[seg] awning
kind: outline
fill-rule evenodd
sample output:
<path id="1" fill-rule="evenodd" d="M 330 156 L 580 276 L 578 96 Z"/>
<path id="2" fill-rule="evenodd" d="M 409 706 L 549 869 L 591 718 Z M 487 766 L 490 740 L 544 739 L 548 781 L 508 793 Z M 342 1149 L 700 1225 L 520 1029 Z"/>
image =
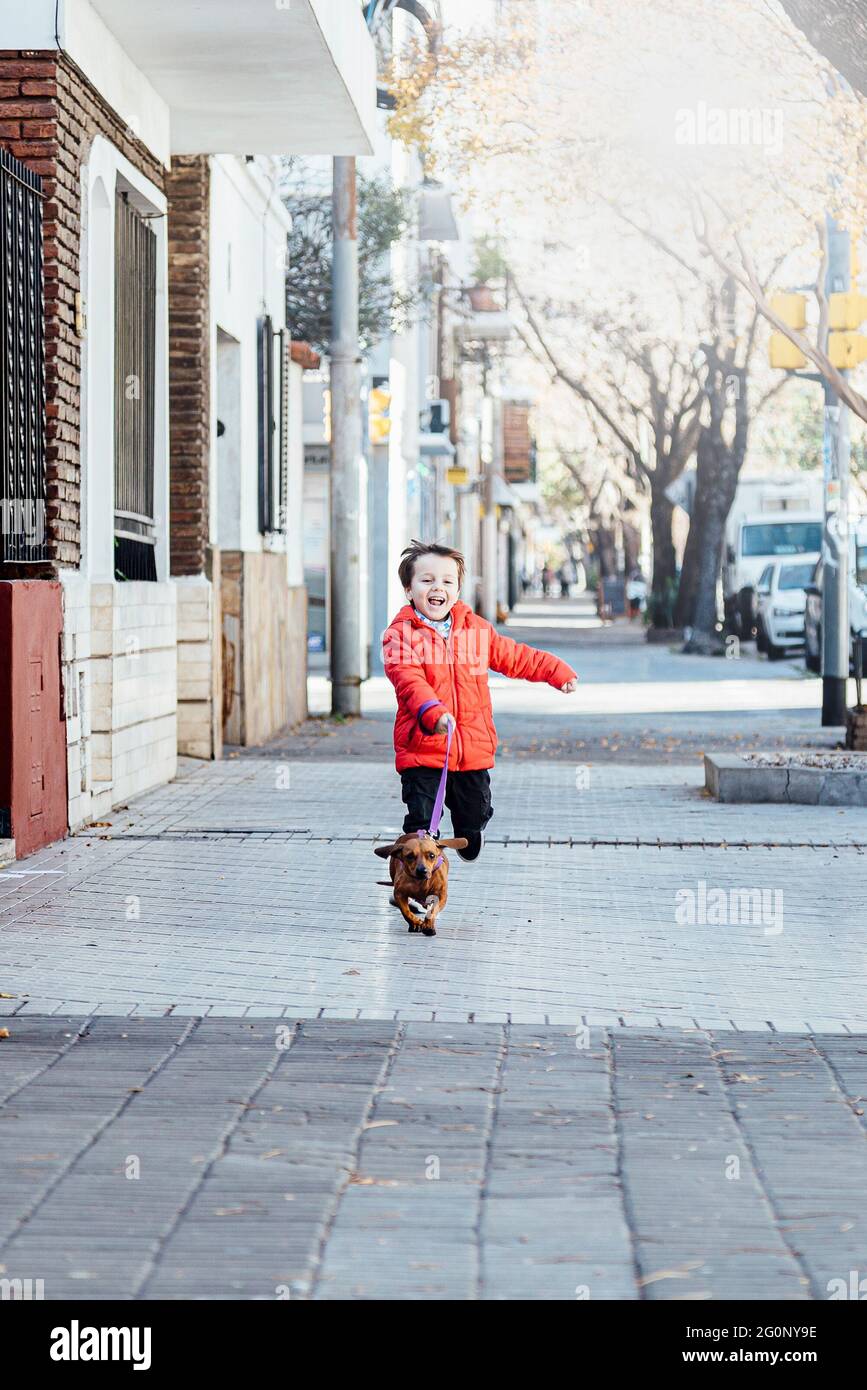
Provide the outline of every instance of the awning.
<path id="1" fill-rule="evenodd" d="M 538 484 L 534 482 L 524 482 L 520 483 L 512 483 L 508 485 L 517 498 L 520 503 L 533 503 L 540 502 L 542 498 L 541 490 Z"/>
<path id="2" fill-rule="evenodd" d="M 493 501 L 495 505 L 502 507 L 509 507 L 513 508 L 520 505 L 522 500 L 513 487 L 506 482 L 502 475 L 494 473 L 493 478 Z"/>
<path id="3" fill-rule="evenodd" d="M 479 341 L 507 341 L 514 335 L 514 323 L 508 311 L 504 310 L 472 312 L 459 319 L 456 328 L 456 333 L 464 342 Z"/>
<path id="4" fill-rule="evenodd" d="M 376 128 L 376 66 L 373 42 L 365 24 L 361 4 L 351 0 L 175 0 L 30 0 L 14 20 L 14 32 L 5 36 L 6 47 L 25 48 L 62 47 L 136 134 L 153 148 L 163 102 L 168 109 L 168 136 L 172 154 L 216 153 L 245 154 L 372 154 Z"/>
<path id="5" fill-rule="evenodd" d="M 421 432 L 418 436 L 420 454 L 424 457 L 442 457 L 452 459 L 456 454 L 456 449 L 446 433 L 427 433 Z"/>
<path id="6" fill-rule="evenodd" d="M 441 184 L 432 180 L 426 180 L 422 185 L 419 193 L 418 240 L 437 242 L 456 241 L 460 239 L 452 205 L 451 193 Z"/>

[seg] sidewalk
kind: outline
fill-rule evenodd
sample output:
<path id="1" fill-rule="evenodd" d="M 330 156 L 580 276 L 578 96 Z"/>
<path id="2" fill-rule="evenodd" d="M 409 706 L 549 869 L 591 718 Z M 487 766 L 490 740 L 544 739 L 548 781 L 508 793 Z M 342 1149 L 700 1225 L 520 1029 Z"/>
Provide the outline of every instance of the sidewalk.
<path id="1" fill-rule="evenodd" d="M 865 1265 L 867 1152 L 861 1099 L 867 1089 L 864 1039 L 590 1031 L 589 1047 L 577 1047 L 574 1030 L 314 1021 L 279 1030 L 263 1020 L 21 1019 L 0 1052 L 0 1089 L 8 1122 L 0 1128 L 0 1261 L 5 1279 L 43 1279 L 45 1298 L 457 1299 L 821 1299 Z"/>
<path id="2" fill-rule="evenodd" d="M 662 708 L 642 737 L 657 738 L 670 698 L 692 706 L 673 725 L 697 745 L 709 720 L 731 736 L 764 709 L 782 740 L 794 729 L 820 745 L 814 712 L 798 704 L 800 678 L 745 661 L 737 672 L 614 643 L 598 659 L 566 628 L 564 645 L 585 677 L 584 707 L 572 716 L 557 693 L 494 685 L 498 724 L 536 722 L 545 752 L 506 754 L 494 773 L 495 815 L 482 859 L 470 866 L 453 857 L 449 902 L 435 939 L 410 935 L 376 880 L 384 867 L 371 851 L 397 831 L 404 812 L 388 752 L 371 757 L 371 737 L 388 738 L 384 709 L 331 735 L 293 756 L 309 733 L 214 765 L 183 760 L 178 781 L 116 811 L 102 824 L 0 874 L 0 1020 L 11 1034 L 0 1042 L 0 1164 L 0 1262 L 3 1278 L 45 1279 L 45 1296 L 319 1298 L 821 1298 L 866 1262 L 867 995 L 862 914 L 867 812 L 855 808 L 719 805 L 705 798 L 699 757 L 651 762 L 587 756 L 585 732 L 599 744 L 623 663 L 642 660 L 637 698 Z"/>
<path id="3" fill-rule="evenodd" d="M 186 764 L 178 782 L 139 800 L 89 837 L 76 837 L 0 875 L 0 981 L 17 998 L 0 1003 L 6 1013 L 210 1013 L 424 1020 L 602 1024 L 846 1032 L 867 1029 L 863 942 L 863 891 L 867 814 L 859 809 L 717 805 L 704 797 L 698 768 L 575 767 L 561 762 L 504 762 L 495 775 L 495 814 L 483 858 L 470 866 L 453 857 L 449 902 L 436 939 L 410 937 L 377 881 L 384 867 L 371 850 L 398 830 L 402 814 L 396 779 L 387 767 L 343 761 L 287 763 L 251 757 L 219 765 Z M 755 920 L 721 925 L 678 922 L 678 903 L 702 884 L 725 892 L 766 891 Z M 835 911 L 828 911 L 828 875 L 833 872 Z"/>

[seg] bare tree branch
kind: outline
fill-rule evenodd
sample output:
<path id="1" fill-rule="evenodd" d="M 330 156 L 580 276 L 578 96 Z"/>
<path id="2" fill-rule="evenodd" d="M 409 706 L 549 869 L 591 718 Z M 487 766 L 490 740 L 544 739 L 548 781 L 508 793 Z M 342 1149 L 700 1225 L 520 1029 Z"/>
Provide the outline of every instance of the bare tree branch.
<path id="1" fill-rule="evenodd" d="M 791 342 L 816 366 L 819 372 L 829 383 L 837 396 L 860 418 L 867 421 L 867 399 L 857 391 L 831 362 L 827 355 L 818 345 L 814 345 L 801 331 L 791 327 L 773 310 L 754 269 L 752 261 L 740 235 L 736 231 L 733 235 L 741 260 L 741 265 L 733 264 L 713 242 L 706 222 L 700 234 L 700 240 L 719 267 L 736 281 L 752 297 L 762 317 Z"/>
<path id="2" fill-rule="evenodd" d="M 638 446 L 629 437 L 592 390 L 583 382 L 564 369 L 550 348 L 539 326 L 534 313 L 520 287 L 511 275 L 508 280 L 522 308 L 536 340 L 546 359 L 555 379 L 559 380 L 593 408 L 625 449 L 637 468 L 649 476 L 650 471 L 641 456 Z"/>

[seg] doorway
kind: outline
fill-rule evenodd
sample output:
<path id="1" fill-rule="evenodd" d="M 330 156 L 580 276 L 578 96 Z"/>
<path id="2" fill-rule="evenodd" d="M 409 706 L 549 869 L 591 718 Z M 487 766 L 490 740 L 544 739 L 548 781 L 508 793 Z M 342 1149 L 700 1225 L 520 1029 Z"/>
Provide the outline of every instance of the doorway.
<path id="1" fill-rule="evenodd" d="M 243 740 L 242 674 L 243 670 L 241 505 L 241 350 L 239 341 L 217 327 L 216 389 L 217 524 L 218 545 L 221 552 L 221 650 L 223 705 L 222 712 L 223 741 L 238 746 Z"/>

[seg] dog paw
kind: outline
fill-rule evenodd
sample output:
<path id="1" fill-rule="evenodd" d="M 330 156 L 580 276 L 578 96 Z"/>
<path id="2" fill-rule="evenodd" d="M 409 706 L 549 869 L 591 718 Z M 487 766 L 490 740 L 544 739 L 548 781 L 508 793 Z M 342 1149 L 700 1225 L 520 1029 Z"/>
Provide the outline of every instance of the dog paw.
<path id="1" fill-rule="evenodd" d="M 437 934 L 435 925 L 431 924 L 426 924 L 421 927 L 421 932 L 427 936 L 434 936 Z"/>

